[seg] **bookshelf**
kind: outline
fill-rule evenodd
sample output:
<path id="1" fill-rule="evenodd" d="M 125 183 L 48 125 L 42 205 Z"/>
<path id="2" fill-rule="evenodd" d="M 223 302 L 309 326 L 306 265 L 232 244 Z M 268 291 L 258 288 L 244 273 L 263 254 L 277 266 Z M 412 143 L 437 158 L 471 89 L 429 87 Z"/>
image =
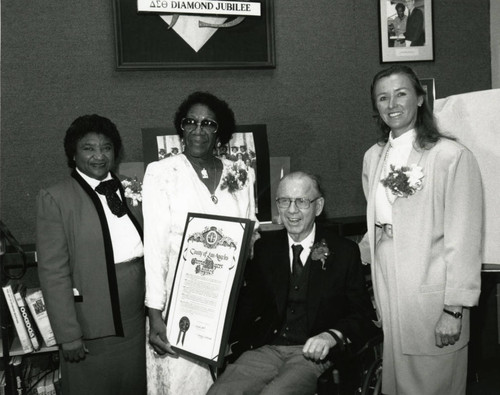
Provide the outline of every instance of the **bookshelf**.
<path id="1" fill-rule="evenodd" d="M 17 336 L 13 336 L 12 342 L 8 350 L 8 355 L 9 357 L 21 355 L 29 355 L 40 354 L 48 352 L 54 352 L 59 350 L 57 346 L 46 347 L 45 345 L 40 348 L 40 350 L 31 352 L 32 353 L 27 354 L 23 350 L 18 337 Z M 3 345 L 4 344 L 0 343 L 0 357 L 4 357 L 3 349 Z"/>
<path id="2" fill-rule="evenodd" d="M 47 347 L 44 343 L 39 350 L 27 353 L 23 349 L 14 327 L 9 309 L 6 302 L 4 292 L 0 289 L 0 333 L 1 337 L 0 346 L 0 370 L 5 371 L 5 394 L 10 395 L 18 394 L 12 367 L 10 363 L 12 357 L 23 356 L 23 359 L 36 360 L 44 354 L 50 356 L 57 355 L 58 350 L 58 346 Z M 0 286 L 2 287 L 12 281 L 20 281 L 25 278 L 28 268 L 35 268 L 37 264 L 36 254 L 34 245 L 28 245 L 21 247 L 13 237 L 3 223 L 0 222 Z"/>

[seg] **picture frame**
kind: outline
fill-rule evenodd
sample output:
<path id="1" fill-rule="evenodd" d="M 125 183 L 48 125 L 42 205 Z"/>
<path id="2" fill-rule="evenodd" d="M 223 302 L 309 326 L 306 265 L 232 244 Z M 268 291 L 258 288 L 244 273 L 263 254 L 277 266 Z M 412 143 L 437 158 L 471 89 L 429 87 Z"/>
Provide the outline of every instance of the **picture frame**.
<path id="1" fill-rule="evenodd" d="M 187 69 L 232 69 L 275 68 L 274 19 L 273 0 L 261 0 L 261 16 L 227 16 L 180 14 L 169 14 L 138 12 L 137 0 L 112 0 L 114 14 L 116 71 Z M 204 23 L 216 25 L 236 23 L 236 25 L 219 28 L 211 26 L 200 26 Z"/>
<path id="2" fill-rule="evenodd" d="M 434 109 L 434 102 L 436 97 L 435 88 L 435 82 L 434 78 L 427 78 L 425 79 L 419 79 L 420 82 L 426 93 L 427 102 L 432 112 Z"/>
<path id="3" fill-rule="evenodd" d="M 433 0 L 414 0 L 410 1 L 400 0 L 379 0 L 379 21 L 380 49 L 381 63 L 400 62 L 434 61 L 433 24 Z M 409 7 L 413 7 L 409 16 Z"/>
<path id="4" fill-rule="evenodd" d="M 236 130 L 230 141 L 226 146 L 226 155 L 224 155 L 223 146 L 218 148 L 219 151 L 216 155 L 234 160 L 238 159 L 239 153 L 246 162 L 247 156 L 251 159 L 251 165 L 255 172 L 256 183 L 254 187 L 256 204 L 256 215 L 260 222 L 272 221 L 270 177 L 270 161 L 266 125 L 262 124 L 255 124 L 253 125 L 237 125 Z M 173 127 L 148 127 L 142 129 L 143 156 L 144 168 L 151 162 L 160 160 L 173 154 L 181 154 L 183 149 L 180 137 Z M 246 150 L 241 149 L 244 145 Z M 237 147 L 236 151 L 233 147 Z M 231 155 L 228 154 L 232 151 Z"/>
<path id="5" fill-rule="evenodd" d="M 176 352 L 216 367 L 223 366 L 226 349 L 247 258 L 250 252 L 254 221 L 247 219 L 192 213 L 188 213 L 165 319 L 167 336 Z"/>

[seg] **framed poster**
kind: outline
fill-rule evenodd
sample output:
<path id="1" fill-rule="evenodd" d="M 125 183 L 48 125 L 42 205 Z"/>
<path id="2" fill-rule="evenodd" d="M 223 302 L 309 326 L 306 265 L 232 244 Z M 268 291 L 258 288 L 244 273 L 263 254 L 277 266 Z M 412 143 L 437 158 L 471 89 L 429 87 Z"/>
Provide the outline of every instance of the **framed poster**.
<path id="1" fill-rule="evenodd" d="M 116 70 L 202 69 L 275 68 L 274 27 L 273 0 L 264 0 L 248 2 L 220 1 L 215 7 L 211 1 L 197 0 L 188 2 L 164 0 L 155 2 L 139 0 L 113 0 L 116 43 Z M 227 8 L 250 7 L 249 4 L 258 6 L 259 11 L 258 15 L 229 12 Z M 157 13 L 151 5 L 158 5 Z M 138 12 L 144 9 L 148 7 L 148 12 Z M 168 6 L 164 10 L 161 5 Z"/>
<path id="2" fill-rule="evenodd" d="M 426 96 L 429 107 L 432 112 L 434 108 L 435 94 L 435 81 L 432 77 L 428 79 L 419 79 L 420 82 L 422 86 L 426 92 Z"/>
<path id="3" fill-rule="evenodd" d="M 270 164 L 266 125 L 261 124 L 253 125 L 236 125 L 236 131 L 228 144 L 217 148 L 216 156 L 234 161 L 241 160 L 246 163 L 250 172 L 255 174 L 254 184 L 257 218 L 262 222 L 271 221 L 271 209 Z M 150 162 L 161 160 L 173 155 L 181 154 L 183 150 L 181 140 L 174 128 L 160 127 L 142 128 L 142 134 L 144 169 Z"/>
<path id="4" fill-rule="evenodd" d="M 379 31 L 380 37 L 381 59 L 381 63 L 396 62 L 434 61 L 432 0 L 379 0 Z"/>
<path id="5" fill-rule="evenodd" d="M 249 253 L 254 222 L 248 219 L 188 213 L 182 242 L 165 320 L 168 339 L 176 352 L 187 355 L 202 362 L 219 367 L 222 366 L 240 287 L 243 280 L 244 267 Z"/>

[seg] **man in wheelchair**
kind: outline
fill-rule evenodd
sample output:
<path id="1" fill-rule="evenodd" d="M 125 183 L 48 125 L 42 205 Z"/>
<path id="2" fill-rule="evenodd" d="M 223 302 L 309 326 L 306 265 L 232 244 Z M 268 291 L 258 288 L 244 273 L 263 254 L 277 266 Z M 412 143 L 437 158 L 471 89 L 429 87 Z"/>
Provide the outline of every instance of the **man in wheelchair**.
<path id="1" fill-rule="evenodd" d="M 248 263 L 245 274 L 245 282 L 240 294 L 232 332 L 232 338 L 238 341 L 232 348 L 233 353 L 240 357 L 228 366 L 209 391 L 209 395 L 262 394 L 315 394 L 318 377 L 333 364 L 332 359 L 338 358 L 340 352 L 347 348 L 357 350 L 378 330 L 372 322 L 376 317 L 365 284 L 358 246 L 352 241 L 338 237 L 333 231 L 321 228 L 315 224 L 316 217 L 321 214 L 325 202 L 317 178 L 304 172 L 295 172 L 284 177 L 278 186 L 276 202 L 285 230 L 263 232 L 262 237 L 255 245 L 254 258 Z"/>

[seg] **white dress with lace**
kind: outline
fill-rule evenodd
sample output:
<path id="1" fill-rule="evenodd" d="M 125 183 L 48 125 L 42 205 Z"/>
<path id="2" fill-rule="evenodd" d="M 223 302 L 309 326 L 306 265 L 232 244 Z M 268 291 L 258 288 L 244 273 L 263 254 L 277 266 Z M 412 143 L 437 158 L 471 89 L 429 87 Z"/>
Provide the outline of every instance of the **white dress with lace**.
<path id="1" fill-rule="evenodd" d="M 220 190 L 225 175 L 233 162 L 222 158 L 223 174 L 214 194 L 218 200 L 217 205 L 212 201 L 210 192 L 198 177 L 195 171 L 184 155 L 176 155 L 160 161 L 151 163 L 147 168 L 143 184 L 144 239 L 146 277 L 146 306 L 165 311 L 170 294 L 183 233 L 188 212 L 249 218 L 256 220 L 253 184 L 248 182 L 244 187 L 232 194 L 226 189 Z M 154 355 L 151 346 L 147 345 L 147 363 L 148 395 L 162 395 L 166 394 L 177 395 L 187 394 L 191 395 L 206 394 L 212 382 L 208 365 L 199 363 L 183 356 L 176 358 Z"/>

